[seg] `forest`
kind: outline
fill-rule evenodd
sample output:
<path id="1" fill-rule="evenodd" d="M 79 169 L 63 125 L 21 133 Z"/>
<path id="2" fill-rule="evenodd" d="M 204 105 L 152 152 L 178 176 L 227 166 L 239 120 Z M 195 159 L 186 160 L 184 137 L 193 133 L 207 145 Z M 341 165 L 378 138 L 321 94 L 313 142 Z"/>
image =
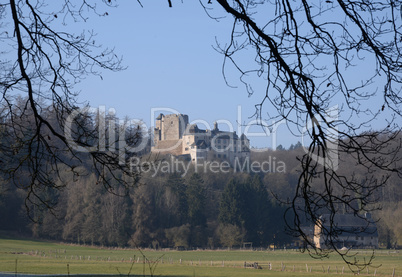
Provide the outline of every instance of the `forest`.
<path id="1" fill-rule="evenodd" d="M 283 170 L 266 172 L 237 171 L 232 168 L 221 172 L 201 170 L 190 163 L 186 172 L 175 170 L 160 171 L 142 170 L 136 177 L 116 176 L 107 185 L 85 153 L 80 153 L 81 164 L 77 164 L 73 171 L 64 162 L 69 159 L 69 154 L 62 151 L 62 145 L 53 145 L 50 140 L 47 147 L 60 147 L 57 170 L 47 177 L 55 182 L 51 187 L 43 186 L 32 191 L 29 167 L 19 169 L 19 176 L 10 177 L 17 166 L 7 159 L 6 151 L 13 151 L 13 145 L 18 144 L 18 137 L 9 132 L 8 116 L 2 112 L 0 139 L 10 148 L 1 150 L 0 211 L 0 230 L 8 233 L 80 244 L 104 246 L 194 249 L 195 248 L 240 247 L 245 243 L 254 247 L 288 247 L 297 245 L 298 239 L 292 236 L 286 225 L 289 214 L 285 214 L 294 195 L 300 173 L 300 158 L 305 152 L 300 142 L 286 149 L 279 145 L 276 150 L 251 148 L 251 161 L 281 164 Z M 390 176 L 386 184 L 372 194 L 380 208 L 373 213 L 373 217 L 378 219 L 379 239 L 381 246 L 391 248 L 402 246 L 402 180 L 395 174 Z M 108 117 L 105 126 L 116 128 L 115 132 L 106 131 L 106 145 L 110 146 L 111 134 L 116 137 L 123 136 L 127 144 L 137 144 L 144 140 L 149 140 L 148 130 L 142 130 L 136 126 L 124 129 L 124 135 L 118 130 L 117 118 Z M 81 139 L 99 128 L 99 116 L 86 115 L 78 118 L 80 125 L 75 126 L 74 138 L 76 142 L 85 145 L 99 143 L 99 136 L 91 142 Z M 363 182 L 369 178 L 360 164 L 356 166 L 347 154 L 340 157 L 339 172 L 345 175 L 354 175 Z M 152 163 L 172 162 L 172 156 L 153 156 L 147 147 L 140 152 L 128 154 L 126 161 L 133 157 L 142 160 L 144 165 Z M 16 120 L 22 133 L 29 131 L 30 121 L 28 114 Z M 54 116 L 50 108 L 43 110 L 42 115 L 51 121 Z M 118 179 L 133 178 L 125 181 L 134 183 L 129 188 L 119 183 Z M 318 173 L 314 180 L 315 185 L 320 186 L 321 180 Z M 17 97 L 15 115 L 22 108 Z M 24 158 L 24 149 L 16 154 Z M 362 204 L 356 201 L 357 206 Z"/>

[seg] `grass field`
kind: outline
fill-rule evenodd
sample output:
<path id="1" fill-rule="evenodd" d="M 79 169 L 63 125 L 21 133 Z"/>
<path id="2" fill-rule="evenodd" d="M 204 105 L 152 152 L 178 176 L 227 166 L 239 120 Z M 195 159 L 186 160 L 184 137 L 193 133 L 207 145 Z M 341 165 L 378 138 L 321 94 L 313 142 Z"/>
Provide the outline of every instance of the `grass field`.
<path id="1" fill-rule="evenodd" d="M 353 275 L 349 268 L 341 261 L 340 257 L 333 255 L 329 259 L 321 260 L 313 259 L 307 254 L 291 250 L 261 251 L 242 250 L 232 251 L 224 250 L 206 251 L 160 251 L 128 249 L 119 249 L 82 246 L 30 240 L 0 238 L 0 272 L 43 274 L 62 274 L 66 275 L 83 274 L 105 274 L 131 276 L 150 276 L 152 272 L 154 276 L 312 276 L 326 276 L 336 274 Z M 384 276 L 402 276 L 402 253 L 395 251 L 382 250 L 376 252 L 374 264 L 381 267 L 362 270 L 359 275 Z M 258 262 L 262 269 L 258 270 L 244 267 L 244 262 L 252 263 Z M 370 252 L 360 251 L 360 255 L 370 256 Z M 144 264 L 144 254 L 147 260 Z M 150 270 L 150 266 L 157 267 Z M 271 270 L 268 268 L 271 263 Z"/>

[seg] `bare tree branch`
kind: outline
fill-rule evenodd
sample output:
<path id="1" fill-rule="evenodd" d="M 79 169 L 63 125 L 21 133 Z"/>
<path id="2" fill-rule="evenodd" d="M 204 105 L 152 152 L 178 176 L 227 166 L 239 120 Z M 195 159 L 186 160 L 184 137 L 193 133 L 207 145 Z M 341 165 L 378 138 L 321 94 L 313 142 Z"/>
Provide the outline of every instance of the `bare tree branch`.
<path id="1" fill-rule="evenodd" d="M 126 190 L 135 185 L 137 177 L 130 171 L 127 160 L 133 153 L 127 152 L 129 145 L 121 144 L 122 149 L 116 148 L 112 151 L 98 148 L 94 151 L 80 152 L 73 146 L 92 147 L 97 143 L 105 145 L 106 137 L 98 135 L 102 132 L 107 132 L 106 127 L 117 128 L 113 133 L 116 137 L 107 139 L 120 141 L 128 139 L 132 141 L 131 148 L 142 139 L 143 131 L 138 129 L 127 138 L 127 133 L 133 126 L 118 127 L 113 117 L 101 126 L 101 112 L 97 111 L 97 118 L 85 112 L 85 109 L 77 110 L 76 95 L 72 87 L 88 74 L 100 75 L 103 69 L 115 71 L 124 70 L 120 60 L 111 49 L 100 50 L 96 43 L 93 32 L 83 33 L 79 35 L 58 31 L 51 26 L 59 18 L 63 18 L 63 22 L 86 20 L 88 12 L 104 17 L 107 13 L 100 13 L 97 5 L 84 0 L 78 5 L 68 0 L 61 2 L 59 11 L 48 13 L 45 1 L 22 1 L 10 0 L 8 4 L 1 4 L 0 18 L 8 18 L 6 7 L 11 13 L 11 20 L 13 24 L 13 35 L 3 31 L 1 39 L 14 47 L 4 49 L 9 57 L 14 56 L 16 62 L 8 61 L 1 65 L 3 70 L 1 78 L 2 101 L 1 99 L 2 139 L 0 147 L 3 164 L 1 170 L 4 176 L 26 191 L 26 208 L 31 219 L 36 220 L 35 209 L 52 209 L 56 203 L 47 195 L 44 190 L 58 190 L 67 184 L 60 185 L 56 182 L 62 164 L 64 169 L 72 171 L 75 177 L 85 173 L 76 169 L 85 161 L 92 160 L 93 168 L 87 171 L 95 170 L 99 177 L 99 181 L 109 192 L 116 193 L 115 187 L 124 186 Z M 78 111 L 74 118 L 70 118 L 71 137 L 66 136 L 66 122 L 74 111 Z M 102 2 L 108 7 L 113 6 L 110 0 Z M 13 91 L 17 91 L 23 95 L 16 97 Z"/>
<path id="2" fill-rule="evenodd" d="M 402 19 L 396 16 L 401 13 L 401 1 L 321 1 L 317 2 L 304 0 L 300 2 L 284 0 L 277 1 L 217 0 L 227 13 L 233 16 L 234 26 L 229 43 L 224 47 L 217 43 L 217 48 L 225 57 L 224 67 L 228 66 L 227 59 L 238 71 L 249 95 L 255 93 L 253 85 L 246 80 L 251 75 L 261 76 L 266 82 L 265 92 L 258 92 L 263 101 L 256 105 L 256 117 L 262 119 L 264 105 L 269 104 L 277 110 L 277 115 L 268 119 L 283 120 L 301 132 L 305 129 L 310 140 L 306 153 L 300 160 L 302 168 L 294 198 L 290 202 L 289 213 L 293 219 L 287 225 L 294 235 L 303 237 L 306 242 L 306 249 L 319 257 L 325 257 L 332 251 L 337 251 L 349 265 L 359 268 L 371 264 L 372 258 L 361 262 L 348 252 L 341 252 L 336 246 L 337 238 L 344 231 L 333 222 L 335 215 L 347 212 L 364 219 L 363 214 L 378 209 L 376 191 L 385 185 L 392 174 L 402 175 L 400 130 L 402 69 L 401 42 Z M 320 225 L 328 235 L 328 250 L 320 249 L 303 229 L 304 225 L 319 224 L 322 214 L 329 214 L 330 225 Z M 345 155 L 352 155 L 356 162 L 356 172 L 365 171 L 367 175 L 345 175 L 336 169 Z M 382 130 L 373 130 L 367 127 L 377 116 L 381 116 L 386 108 L 393 114 Z M 376 67 L 369 70 L 359 83 L 348 75 L 356 68 L 366 66 L 368 60 L 374 61 Z M 256 58 L 247 64 L 241 64 L 237 57 L 240 52 L 250 51 L 252 47 Z M 382 96 L 384 101 L 376 110 L 362 106 L 365 101 L 375 101 Z M 363 115 L 361 123 L 350 123 L 349 118 L 356 119 Z"/>

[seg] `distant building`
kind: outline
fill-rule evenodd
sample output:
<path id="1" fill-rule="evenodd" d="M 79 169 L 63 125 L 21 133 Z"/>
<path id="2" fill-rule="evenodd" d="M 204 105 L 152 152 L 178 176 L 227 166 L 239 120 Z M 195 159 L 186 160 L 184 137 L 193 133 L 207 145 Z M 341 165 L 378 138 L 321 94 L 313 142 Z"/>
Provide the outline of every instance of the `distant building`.
<path id="1" fill-rule="evenodd" d="M 334 216 L 332 225 L 336 234 L 333 238 L 335 247 L 340 249 L 344 247 L 351 248 L 378 248 L 378 233 L 376 224 L 371 218 L 370 214 L 366 212 L 365 219 L 351 214 L 338 214 Z M 319 219 L 314 228 L 314 242 L 317 248 L 324 249 L 331 247 L 328 242 L 328 231 L 330 228 L 330 214 L 324 214 Z"/>
<path id="2" fill-rule="evenodd" d="M 187 115 L 179 114 L 172 114 L 166 115 L 160 114 L 156 119 L 154 131 L 154 145 L 151 151 L 155 153 L 168 154 L 176 156 L 182 156 L 189 159 L 195 163 L 204 161 L 221 160 L 228 161 L 232 166 L 236 160 L 242 161 L 250 157 L 249 141 L 247 137 L 243 134 L 239 136 L 234 132 L 220 131 L 215 121 L 213 130 L 205 129 L 207 130 L 199 129 L 196 124 L 189 124 L 189 120 Z"/>

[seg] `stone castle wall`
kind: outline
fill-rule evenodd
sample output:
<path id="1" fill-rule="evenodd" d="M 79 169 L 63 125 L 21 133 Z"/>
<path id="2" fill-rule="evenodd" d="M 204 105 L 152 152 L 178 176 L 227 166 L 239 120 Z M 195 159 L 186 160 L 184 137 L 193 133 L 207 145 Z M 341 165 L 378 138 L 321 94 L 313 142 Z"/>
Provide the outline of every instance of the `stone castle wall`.
<path id="1" fill-rule="evenodd" d="M 151 151 L 163 154 L 169 154 L 177 156 L 184 155 L 189 155 L 192 161 L 197 162 L 198 159 L 209 160 L 227 160 L 232 164 L 235 158 L 243 158 L 249 155 L 248 146 L 248 139 L 243 134 L 240 139 L 235 132 L 231 132 L 219 131 L 217 124 L 215 122 L 213 130 L 201 130 L 194 124 L 190 125 L 188 121 L 188 115 L 174 114 L 165 115 L 161 114 L 156 118 L 154 133 L 154 146 Z"/>
<path id="2" fill-rule="evenodd" d="M 182 151 L 182 141 L 181 139 L 179 140 L 171 140 L 159 141 L 158 146 L 153 148 L 152 152 L 158 152 L 162 154 L 170 154 L 178 156 L 183 154 Z"/>

